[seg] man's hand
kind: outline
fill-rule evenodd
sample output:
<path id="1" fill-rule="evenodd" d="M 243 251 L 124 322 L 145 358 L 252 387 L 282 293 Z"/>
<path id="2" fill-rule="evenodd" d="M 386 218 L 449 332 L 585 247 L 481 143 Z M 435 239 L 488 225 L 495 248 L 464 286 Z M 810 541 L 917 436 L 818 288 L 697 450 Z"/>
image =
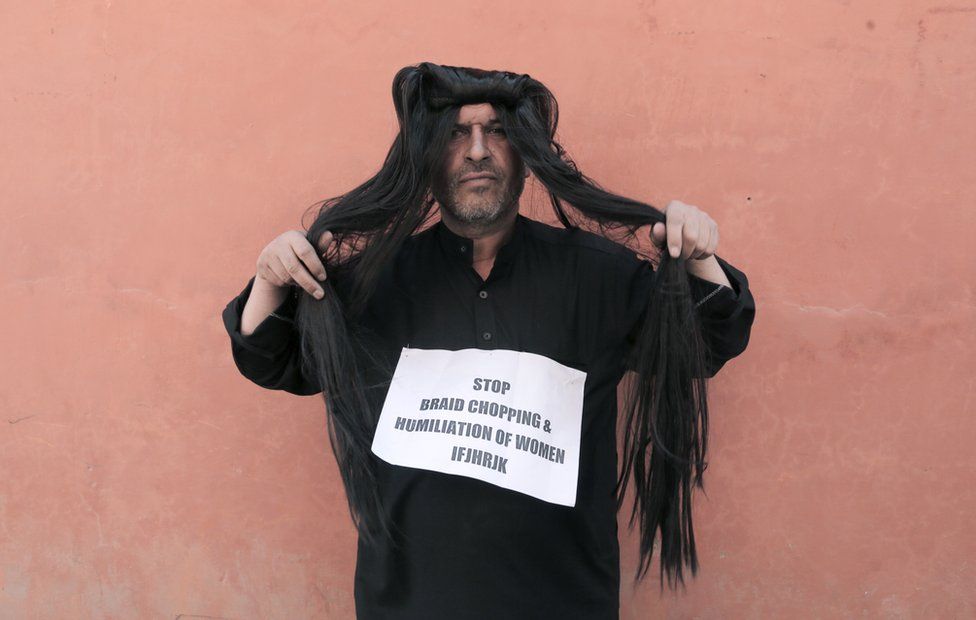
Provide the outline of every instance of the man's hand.
<path id="1" fill-rule="evenodd" d="M 666 222 L 653 224 L 651 237 L 654 245 L 661 247 L 666 240 L 670 255 L 675 258 L 702 260 L 708 258 L 716 253 L 719 239 L 717 224 L 709 215 L 696 206 L 683 203 L 677 200 L 673 200 L 668 204 L 665 212 Z"/>
<path id="2" fill-rule="evenodd" d="M 321 257 L 325 256 L 329 246 L 332 242 L 332 233 L 327 231 L 320 236 L 317 249 L 311 245 L 302 231 L 291 230 L 278 236 L 262 250 L 257 262 L 256 271 L 256 278 L 275 288 L 282 289 L 295 283 L 320 300 L 325 292 L 315 279 L 323 281 L 328 277 Z"/>
<path id="3" fill-rule="evenodd" d="M 717 223 L 706 213 L 695 206 L 672 200 L 668 205 L 665 212 L 665 223 L 656 223 L 652 228 L 652 242 L 659 248 L 666 242 L 670 255 L 675 258 L 690 259 L 685 261 L 686 270 L 691 274 L 714 283 L 731 287 L 730 281 L 713 255 L 717 252 L 719 237 Z"/>

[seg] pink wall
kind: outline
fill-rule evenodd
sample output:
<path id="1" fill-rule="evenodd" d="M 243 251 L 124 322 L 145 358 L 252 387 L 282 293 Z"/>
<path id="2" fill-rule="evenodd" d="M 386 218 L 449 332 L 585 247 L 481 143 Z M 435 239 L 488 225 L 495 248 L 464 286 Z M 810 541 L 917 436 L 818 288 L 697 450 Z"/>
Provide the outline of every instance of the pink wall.
<path id="1" fill-rule="evenodd" d="M 919 1 L 628 3 L 535 2 L 366 4 L 300 3 L 105 2 L 9 3 L 0 16 L 0 158 L 3 343 L 0 460 L 0 618 L 351 618 L 355 540 L 318 400 L 261 390 L 237 374 L 218 313 L 252 275 L 258 252 L 274 235 L 301 226 L 302 211 L 315 200 L 349 189 L 377 169 L 394 133 L 390 83 L 397 68 L 424 60 L 527 72 L 550 85 L 561 103 L 562 139 L 584 171 L 608 187 L 662 207 L 673 198 L 697 205 L 716 218 L 722 234 L 719 253 L 749 274 L 759 309 L 750 347 L 712 382 L 711 461 L 695 516 L 703 570 L 683 596 L 659 598 L 653 578 L 631 595 L 636 537 L 623 537 L 623 618 L 956 618 L 976 616 L 974 406 L 976 175 L 976 6 Z M 541 201 L 524 201 L 525 213 L 545 218 Z"/>

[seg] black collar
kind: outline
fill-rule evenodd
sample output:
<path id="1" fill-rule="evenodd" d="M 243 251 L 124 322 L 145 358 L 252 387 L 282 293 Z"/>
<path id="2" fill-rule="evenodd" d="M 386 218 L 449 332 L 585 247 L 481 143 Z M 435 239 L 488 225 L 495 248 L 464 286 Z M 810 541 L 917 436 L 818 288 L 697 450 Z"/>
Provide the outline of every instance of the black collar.
<path id="1" fill-rule="evenodd" d="M 470 266 L 473 259 L 473 239 L 461 236 L 450 230 L 441 220 L 434 225 L 434 232 L 442 248 L 448 256 L 457 259 Z M 518 213 L 514 222 L 512 234 L 506 242 L 499 250 L 494 263 L 510 263 L 524 243 L 527 224 L 527 218 Z"/>

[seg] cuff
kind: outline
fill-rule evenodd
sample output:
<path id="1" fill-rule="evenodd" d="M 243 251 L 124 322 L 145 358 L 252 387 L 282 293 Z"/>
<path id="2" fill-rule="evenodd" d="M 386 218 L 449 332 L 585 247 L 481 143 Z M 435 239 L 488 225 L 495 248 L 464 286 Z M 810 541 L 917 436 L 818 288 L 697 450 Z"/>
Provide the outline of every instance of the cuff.
<path id="1" fill-rule="evenodd" d="M 250 295 L 256 276 L 252 276 L 241 293 L 227 304 L 222 314 L 224 325 L 233 343 L 245 349 L 270 359 L 281 353 L 290 346 L 295 314 L 297 307 L 297 290 L 294 286 L 283 302 L 266 318 L 258 325 L 254 332 L 246 336 L 241 334 L 240 328 L 243 309 Z"/>
<path id="2" fill-rule="evenodd" d="M 688 272 L 693 299 L 697 309 L 711 317 L 723 317 L 731 315 L 741 302 L 742 292 L 746 285 L 744 280 L 738 276 L 738 271 L 727 262 L 716 254 L 714 256 L 732 285 L 731 287 L 706 280 Z"/>

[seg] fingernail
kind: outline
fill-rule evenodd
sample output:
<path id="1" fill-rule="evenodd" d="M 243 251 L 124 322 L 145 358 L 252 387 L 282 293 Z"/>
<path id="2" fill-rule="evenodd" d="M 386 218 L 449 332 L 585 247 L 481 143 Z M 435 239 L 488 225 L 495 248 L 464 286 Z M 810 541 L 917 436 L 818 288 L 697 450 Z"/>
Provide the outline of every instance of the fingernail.
<path id="1" fill-rule="evenodd" d="M 672 257 L 677 258 L 680 252 L 679 248 L 675 246 L 671 246 L 670 249 L 670 253 Z"/>
<path id="2" fill-rule="evenodd" d="M 321 299 L 323 297 L 324 293 L 322 290 L 316 290 L 314 294 L 314 295 L 317 299 Z"/>

